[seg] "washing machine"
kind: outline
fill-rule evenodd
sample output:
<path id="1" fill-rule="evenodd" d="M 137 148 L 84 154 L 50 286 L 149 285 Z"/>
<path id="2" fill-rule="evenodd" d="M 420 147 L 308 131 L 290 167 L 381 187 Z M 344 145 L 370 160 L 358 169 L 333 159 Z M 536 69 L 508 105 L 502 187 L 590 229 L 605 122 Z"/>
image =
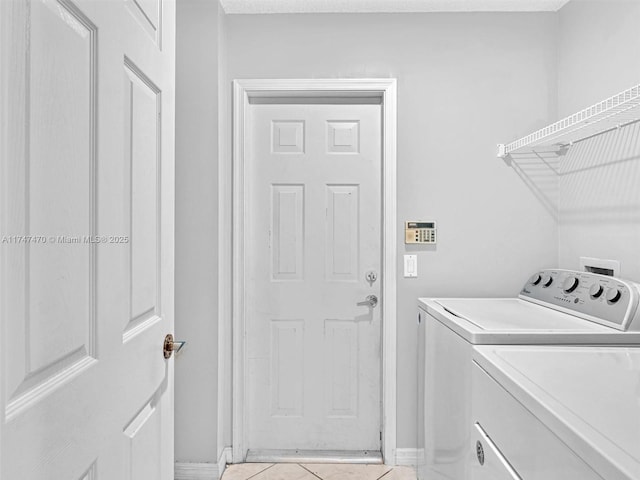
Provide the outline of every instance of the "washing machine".
<path id="1" fill-rule="evenodd" d="M 528 346 L 500 346 L 475 346 L 473 357 L 472 386 L 472 415 L 470 453 L 470 480 L 640 480 L 640 347 Z"/>
<path id="2" fill-rule="evenodd" d="M 419 343 L 418 376 L 418 480 L 465 480 L 470 478 L 469 444 L 472 431 L 472 384 L 473 348 L 477 345 L 640 345 L 640 332 L 639 289 L 636 283 L 594 273 L 555 269 L 544 269 L 529 277 L 516 298 L 421 298 L 418 302 Z"/>

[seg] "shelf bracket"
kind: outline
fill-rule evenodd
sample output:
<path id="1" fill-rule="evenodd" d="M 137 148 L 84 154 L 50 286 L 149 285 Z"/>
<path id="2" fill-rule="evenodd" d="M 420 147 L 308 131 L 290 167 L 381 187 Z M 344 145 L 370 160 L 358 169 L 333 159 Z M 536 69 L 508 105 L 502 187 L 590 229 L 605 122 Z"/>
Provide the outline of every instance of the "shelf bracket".
<path id="1" fill-rule="evenodd" d="M 499 144 L 497 145 L 498 151 L 497 156 L 504 159 L 506 155 L 506 144 Z"/>
<path id="2" fill-rule="evenodd" d="M 506 153 L 506 145 L 504 144 L 499 144 L 497 145 L 498 149 L 498 153 L 497 156 L 503 159 L 503 160 L 507 166 L 511 166 L 512 162 L 512 158 L 510 154 Z"/>
<path id="3" fill-rule="evenodd" d="M 553 151 L 540 152 L 536 152 L 536 150 L 530 150 L 529 153 L 537 154 L 538 153 L 554 154 L 557 156 L 562 156 L 566 155 L 569 149 L 573 144 L 573 142 L 567 144 L 559 144 L 555 145 L 556 149 Z M 507 146 L 504 144 L 497 144 L 498 152 L 497 157 L 503 160 L 507 166 L 511 166 L 513 159 L 511 153 L 507 153 Z M 525 152 L 517 152 L 520 153 L 527 153 Z"/>

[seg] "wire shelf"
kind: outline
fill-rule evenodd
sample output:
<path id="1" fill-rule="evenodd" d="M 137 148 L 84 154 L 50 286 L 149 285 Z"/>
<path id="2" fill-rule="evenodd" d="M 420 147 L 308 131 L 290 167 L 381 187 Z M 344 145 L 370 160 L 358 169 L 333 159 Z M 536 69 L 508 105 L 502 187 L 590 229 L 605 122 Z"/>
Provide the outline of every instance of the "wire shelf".
<path id="1" fill-rule="evenodd" d="M 560 155 L 565 153 L 572 144 L 615 129 L 640 121 L 640 84 L 631 88 L 532 133 L 511 143 L 498 145 L 498 157 L 508 160 L 513 153 L 529 153 L 536 152 L 538 147 L 544 147 L 545 153 L 554 152 Z"/>

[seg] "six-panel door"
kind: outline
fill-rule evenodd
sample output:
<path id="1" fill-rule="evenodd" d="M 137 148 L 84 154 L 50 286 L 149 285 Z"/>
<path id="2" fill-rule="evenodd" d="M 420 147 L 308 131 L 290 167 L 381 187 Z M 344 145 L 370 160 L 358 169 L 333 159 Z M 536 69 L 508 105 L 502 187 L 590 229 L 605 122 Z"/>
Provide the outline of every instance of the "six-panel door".
<path id="1" fill-rule="evenodd" d="M 369 295 L 380 296 L 381 222 L 381 108 L 379 104 L 300 103 L 276 104 L 257 102 L 249 106 L 247 140 L 248 208 L 246 212 L 247 278 L 246 340 L 248 449 L 380 450 L 381 308 L 359 305 Z"/>

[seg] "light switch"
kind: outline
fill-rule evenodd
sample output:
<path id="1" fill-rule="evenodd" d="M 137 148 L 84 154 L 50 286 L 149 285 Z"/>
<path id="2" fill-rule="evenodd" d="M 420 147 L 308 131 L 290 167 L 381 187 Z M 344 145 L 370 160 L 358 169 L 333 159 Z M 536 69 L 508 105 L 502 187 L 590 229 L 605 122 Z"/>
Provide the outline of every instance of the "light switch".
<path id="1" fill-rule="evenodd" d="M 418 276 L 418 270 L 417 255 L 404 255 L 404 278 L 413 278 Z"/>

